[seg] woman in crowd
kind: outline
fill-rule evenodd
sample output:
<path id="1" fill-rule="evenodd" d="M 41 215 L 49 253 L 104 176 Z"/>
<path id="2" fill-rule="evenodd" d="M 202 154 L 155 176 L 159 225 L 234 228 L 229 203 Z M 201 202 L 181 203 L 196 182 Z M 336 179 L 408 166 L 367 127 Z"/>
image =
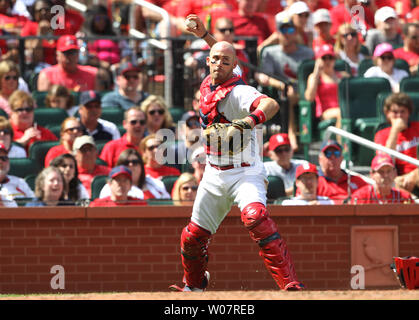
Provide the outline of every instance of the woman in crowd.
<path id="1" fill-rule="evenodd" d="M 194 175 L 186 172 L 187 173 L 182 173 L 176 181 L 173 187 L 172 194 L 172 199 L 175 205 L 191 205 L 195 199 L 197 192 L 198 187 L 198 183 Z"/>
<path id="2" fill-rule="evenodd" d="M 60 133 L 60 144 L 51 148 L 47 153 L 45 159 L 45 167 L 48 167 L 52 159 L 60 155 L 67 153 L 72 153 L 73 151 L 72 149 L 74 140 L 79 136 L 83 135 L 83 132 L 80 123 L 78 119 L 74 117 L 67 117 L 62 123 Z"/>
<path id="3" fill-rule="evenodd" d="M 170 196 L 165 187 L 162 181 L 145 175 L 144 164 L 140 154 L 135 149 L 125 149 L 120 155 L 116 164 L 116 166 L 122 165 L 128 167 L 131 171 L 133 184 L 128 194 L 131 197 L 142 199 L 170 199 Z M 100 192 L 100 198 L 104 198 L 110 195 L 110 190 L 108 185 L 106 184 Z"/>
<path id="4" fill-rule="evenodd" d="M 49 130 L 41 126 L 34 122 L 34 116 L 35 102 L 31 95 L 21 90 L 17 90 L 9 97 L 9 102 L 12 112 L 10 117 L 10 121 L 14 132 L 14 140 L 25 147 L 26 152 L 28 152 L 30 145 L 36 141 L 55 141 L 59 139 Z"/>
<path id="5" fill-rule="evenodd" d="M 175 132 L 175 127 L 174 127 L 172 118 L 170 113 L 163 98 L 155 95 L 151 95 L 141 103 L 141 110 L 146 113 L 147 119 L 147 127 L 145 135 L 156 133 L 161 129 L 169 129 Z"/>
<path id="6" fill-rule="evenodd" d="M 10 118 L 11 112 L 11 108 L 8 101 L 10 96 L 14 92 L 18 89 L 19 71 L 18 66 L 13 62 L 9 60 L 4 61 L 0 62 L 0 107 Z"/>
<path id="7" fill-rule="evenodd" d="M 55 158 L 50 162 L 50 166 L 58 168 L 61 172 L 63 176 L 64 180 L 64 200 L 69 201 L 75 203 L 80 200 L 89 199 L 89 195 L 87 191 L 83 185 L 78 179 L 78 172 L 76 160 L 73 155 L 69 153 L 65 153 Z"/>
<path id="8" fill-rule="evenodd" d="M 393 48 L 390 44 L 386 43 L 382 43 L 377 45 L 374 51 L 373 57 L 375 66 L 368 69 L 364 74 L 364 78 L 375 77 L 379 77 L 387 79 L 390 83 L 393 92 L 396 93 L 400 91 L 400 81 L 404 78 L 409 76 L 408 72 L 404 70 L 400 69 L 394 67 L 395 62 L 395 58 L 393 52 Z"/>
<path id="9" fill-rule="evenodd" d="M 72 204 L 65 202 L 64 189 L 64 180 L 63 176 L 61 172 L 58 168 L 50 166 L 52 167 L 45 168 L 39 173 L 35 181 L 35 193 L 36 199 L 26 204 L 27 207 L 56 206 Z"/>
<path id="10" fill-rule="evenodd" d="M 73 116 L 76 112 L 78 110 L 78 106 L 74 104 L 74 97 L 66 87 L 61 85 L 56 84 L 52 86 L 48 92 L 47 96 L 45 98 L 45 106 L 51 108 L 60 108 L 66 110 L 69 116 Z"/>
<path id="11" fill-rule="evenodd" d="M 353 76 L 357 76 L 358 72 L 358 68 L 361 61 L 368 57 L 360 52 L 361 48 L 361 43 L 359 39 L 359 35 L 356 29 L 355 30 L 351 24 L 344 24 L 340 26 L 336 35 L 335 50 L 339 58 L 347 62 L 351 68 L 351 72 Z"/>
<path id="12" fill-rule="evenodd" d="M 334 69 L 336 58 L 333 48 L 330 44 L 325 44 L 316 48 L 315 54 L 316 60 L 314 70 L 309 76 L 307 82 L 307 87 L 305 93 L 306 100 L 316 102 L 316 117 L 322 120 L 336 119 L 336 127 L 341 128 L 341 117 L 338 96 L 338 85 L 341 79 L 350 75 L 345 72 L 339 72 Z"/>
<path id="13" fill-rule="evenodd" d="M 12 143 L 13 139 L 13 129 L 9 121 L 9 120 L 2 116 L 0 116 L 0 144 L 4 145 L 8 151 L 8 157 L 11 158 L 26 158 L 27 156 L 25 149 L 18 145 Z"/>

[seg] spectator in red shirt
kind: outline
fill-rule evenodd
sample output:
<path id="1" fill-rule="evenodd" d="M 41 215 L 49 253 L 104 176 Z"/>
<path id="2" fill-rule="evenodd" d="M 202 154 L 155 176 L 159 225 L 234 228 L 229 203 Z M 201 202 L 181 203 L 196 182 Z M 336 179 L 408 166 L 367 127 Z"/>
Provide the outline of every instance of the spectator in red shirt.
<path id="1" fill-rule="evenodd" d="M 29 21 L 26 17 L 18 15 L 12 14 L 11 12 L 13 5 L 12 0 L 4 0 L 0 2 L 0 29 L 18 36 L 20 34 L 22 27 Z"/>
<path id="2" fill-rule="evenodd" d="M 162 164 L 166 162 L 163 158 L 164 151 L 163 148 L 158 148 L 162 145 L 162 141 L 156 134 L 151 134 L 146 137 L 141 141 L 140 146 L 140 151 L 142 154 L 145 166 L 145 171 L 146 175 L 156 178 L 160 179 L 164 176 L 175 175 L 173 176 L 178 176 L 182 173 L 178 169 Z"/>
<path id="3" fill-rule="evenodd" d="M 312 16 L 313 20 L 314 30 L 314 37 L 312 45 L 313 51 L 316 51 L 316 48 L 320 46 L 325 44 L 334 45 L 335 41 L 334 37 L 330 34 L 331 26 L 331 20 L 329 10 L 322 8 L 315 11 Z"/>
<path id="4" fill-rule="evenodd" d="M 374 184 L 365 186 L 355 191 L 352 197 L 351 203 L 356 204 L 376 203 L 380 204 L 389 203 L 412 203 L 412 198 L 408 192 L 394 188 L 394 180 L 397 174 L 393 161 L 389 155 L 377 155 L 372 159 L 370 175 L 374 182 Z"/>
<path id="5" fill-rule="evenodd" d="M 146 122 L 146 116 L 139 106 L 134 106 L 136 107 L 132 107 L 125 112 L 125 116 L 123 122 L 123 126 L 126 132 L 120 139 L 109 141 L 103 148 L 101 153 L 100 158 L 106 162 L 110 168 L 115 166 L 122 151 L 129 149 L 133 149 L 137 150 L 139 146 L 141 141 L 144 137 L 145 128 Z"/>
<path id="6" fill-rule="evenodd" d="M 102 175 L 106 175 L 112 170 L 108 167 L 103 165 L 99 165 L 96 163 L 98 156 L 97 149 L 94 140 L 91 136 L 85 135 L 76 138 L 73 144 L 73 153 L 75 156 L 77 163 L 79 175 L 77 176 L 86 189 L 90 197 L 91 195 L 91 183 L 95 176 Z"/>
<path id="7" fill-rule="evenodd" d="M 387 122 L 379 126 L 373 141 L 377 143 L 402 153 L 417 160 L 417 147 L 419 144 L 419 122 L 415 121 L 408 121 L 413 109 L 413 102 L 409 96 L 405 93 L 394 93 L 388 97 L 385 101 L 383 109 Z M 395 163 L 398 175 L 395 180 L 397 186 L 410 192 L 414 192 L 415 187 L 419 186 L 418 171 L 417 167 L 414 165 L 397 158 Z"/>
<path id="8" fill-rule="evenodd" d="M 35 102 L 31 95 L 23 91 L 17 90 L 9 97 L 9 103 L 12 110 L 10 121 L 13 128 L 14 135 L 14 140 L 24 146 L 28 153 L 30 145 L 36 141 L 55 141 L 59 139 L 49 130 L 41 126 L 34 122 L 34 116 Z"/>
<path id="9" fill-rule="evenodd" d="M 80 123 L 78 119 L 74 117 L 67 117 L 63 122 L 61 126 L 60 135 L 60 144 L 51 148 L 47 153 L 45 158 L 44 165 L 47 168 L 52 160 L 60 155 L 68 153 L 72 153 L 74 140 L 83 134 L 82 129 Z"/>
<path id="10" fill-rule="evenodd" d="M 95 199 L 89 206 L 92 207 L 109 207 L 131 205 L 147 205 L 146 201 L 132 197 L 127 195 L 130 190 L 132 185 L 132 176 L 131 172 L 127 167 L 123 166 L 118 166 L 113 168 L 110 172 L 108 176 L 108 180 L 107 184 L 109 185 L 111 193 L 109 197 Z"/>
<path id="11" fill-rule="evenodd" d="M 402 48 L 395 49 L 393 53 L 396 59 L 403 59 L 407 61 L 410 67 L 410 72 L 412 75 L 418 73 L 419 57 L 419 23 L 406 23 L 403 28 L 403 39 L 404 44 Z"/>
<path id="12" fill-rule="evenodd" d="M 318 157 L 321 171 L 319 173 L 318 195 L 322 196 L 326 196 L 333 200 L 336 204 L 341 203 L 355 191 L 368 183 L 358 176 L 351 175 L 341 169 L 341 164 L 343 160 L 342 150 L 343 150 L 340 144 L 334 140 L 327 140 L 322 143 L 321 150 Z"/>

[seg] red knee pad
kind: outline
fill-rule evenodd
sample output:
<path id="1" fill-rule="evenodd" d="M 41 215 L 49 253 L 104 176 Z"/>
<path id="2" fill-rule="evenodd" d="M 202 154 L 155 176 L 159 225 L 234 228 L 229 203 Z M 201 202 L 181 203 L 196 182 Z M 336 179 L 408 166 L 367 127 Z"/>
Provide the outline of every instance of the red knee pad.
<path id="1" fill-rule="evenodd" d="M 259 245 L 263 245 L 266 240 L 271 236 L 278 233 L 277 225 L 269 216 L 267 212 L 266 207 L 261 203 L 255 202 L 251 203 L 244 208 L 241 213 L 241 217 L 242 221 L 247 229 L 248 229 L 253 240 L 258 241 Z M 262 239 L 264 241 L 261 243 Z"/>
<path id="2" fill-rule="evenodd" d="M 208 261 L 208 244 L 211 234 L 209 231 L 202 228 L 193 222 L 190 222 L 183 230 L 181 237 L 181 249 L 182 263 L 184 270 L 184 282 L 189 286 L 197 288 L 205 288 L 207 284 L 205 273 Z"/>

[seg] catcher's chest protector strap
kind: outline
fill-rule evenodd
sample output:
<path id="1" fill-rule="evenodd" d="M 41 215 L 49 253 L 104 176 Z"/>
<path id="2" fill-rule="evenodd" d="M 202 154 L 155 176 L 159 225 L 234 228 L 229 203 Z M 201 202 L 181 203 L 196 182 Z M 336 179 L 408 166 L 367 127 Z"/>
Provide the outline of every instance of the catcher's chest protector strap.
<path id="1" fill-rule="evenodd" d="M 394 265 L 391 266 L 396 273 L 402 287 L 410 289 L 419 289 L 419 257 L 409 256 L 405 257 L 394 257 Z"/>
<path id="2" fill-rule="evenodd" d="M 217 106 L 218 102 L 225 98 L 227 94 L 231 92 L 236 85 L 242 84 L 244 85 L 245 83 L 240 76 L 232 78 L 224 83 L 219 85 L 214 89 L 211 88 L 211 77 L 207 76 L 202 83 L 200 89 L 201 96 L 200 101 L 200 110 L 201 126 L 205 129 L 209 125 L 213 123 L 226 123 L 230 122 L 224 116 L 219 113 Z"/>

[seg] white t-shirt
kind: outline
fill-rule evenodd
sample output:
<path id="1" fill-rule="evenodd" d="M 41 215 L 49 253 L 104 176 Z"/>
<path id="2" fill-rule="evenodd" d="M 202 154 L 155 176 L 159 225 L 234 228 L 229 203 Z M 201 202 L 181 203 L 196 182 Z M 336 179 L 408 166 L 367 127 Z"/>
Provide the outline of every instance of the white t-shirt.
<path id="1" fill-rule="evenodd" d="M 31 189 L 24 179 L 12 175 L 8 175 L 7 178 L 8 180 L 0 185 L 0 196 L 3 203 L 6 207 L 16 207 L 17 205 L 14 200 L 20 198 L 34 198 L 35 196 L 34 192 Z"/>
<path id="2" fill-rule="evenodd" d="M 26 158 L 27 156 L 27 154 L 24 148 L 16 145 L 14 144 L 12 144 L 8 153 L 8 157 L 11 158 Z"/>
<path id="3" fill-rule="evenodd" d="M 384 72 L 381 68 L 377 66 L 374 66 L 370 68 L 364 73 L 364 78 L 375 77 L 380 77 L 389 80 L 391 87 L 393 92 L 399 92 L 399 87 L 400 81 L 404 78 L 409 76 L 409 75 L 406 71 L 401 69 L 393 68 L 393 73 L 394 74 L 390 75 Z"/>
<path id="4" fill-rule="evenodd" d="M 310 205 L 310 201 L 301 199 L 298 197 L 294 197 L 296 198 L 288 199 L 282 201 L 282 205 Z M 317 196 L 317 200 L 319 205 L 330 205 L 334 204 L 334 201 L 324 196 Z"/>

